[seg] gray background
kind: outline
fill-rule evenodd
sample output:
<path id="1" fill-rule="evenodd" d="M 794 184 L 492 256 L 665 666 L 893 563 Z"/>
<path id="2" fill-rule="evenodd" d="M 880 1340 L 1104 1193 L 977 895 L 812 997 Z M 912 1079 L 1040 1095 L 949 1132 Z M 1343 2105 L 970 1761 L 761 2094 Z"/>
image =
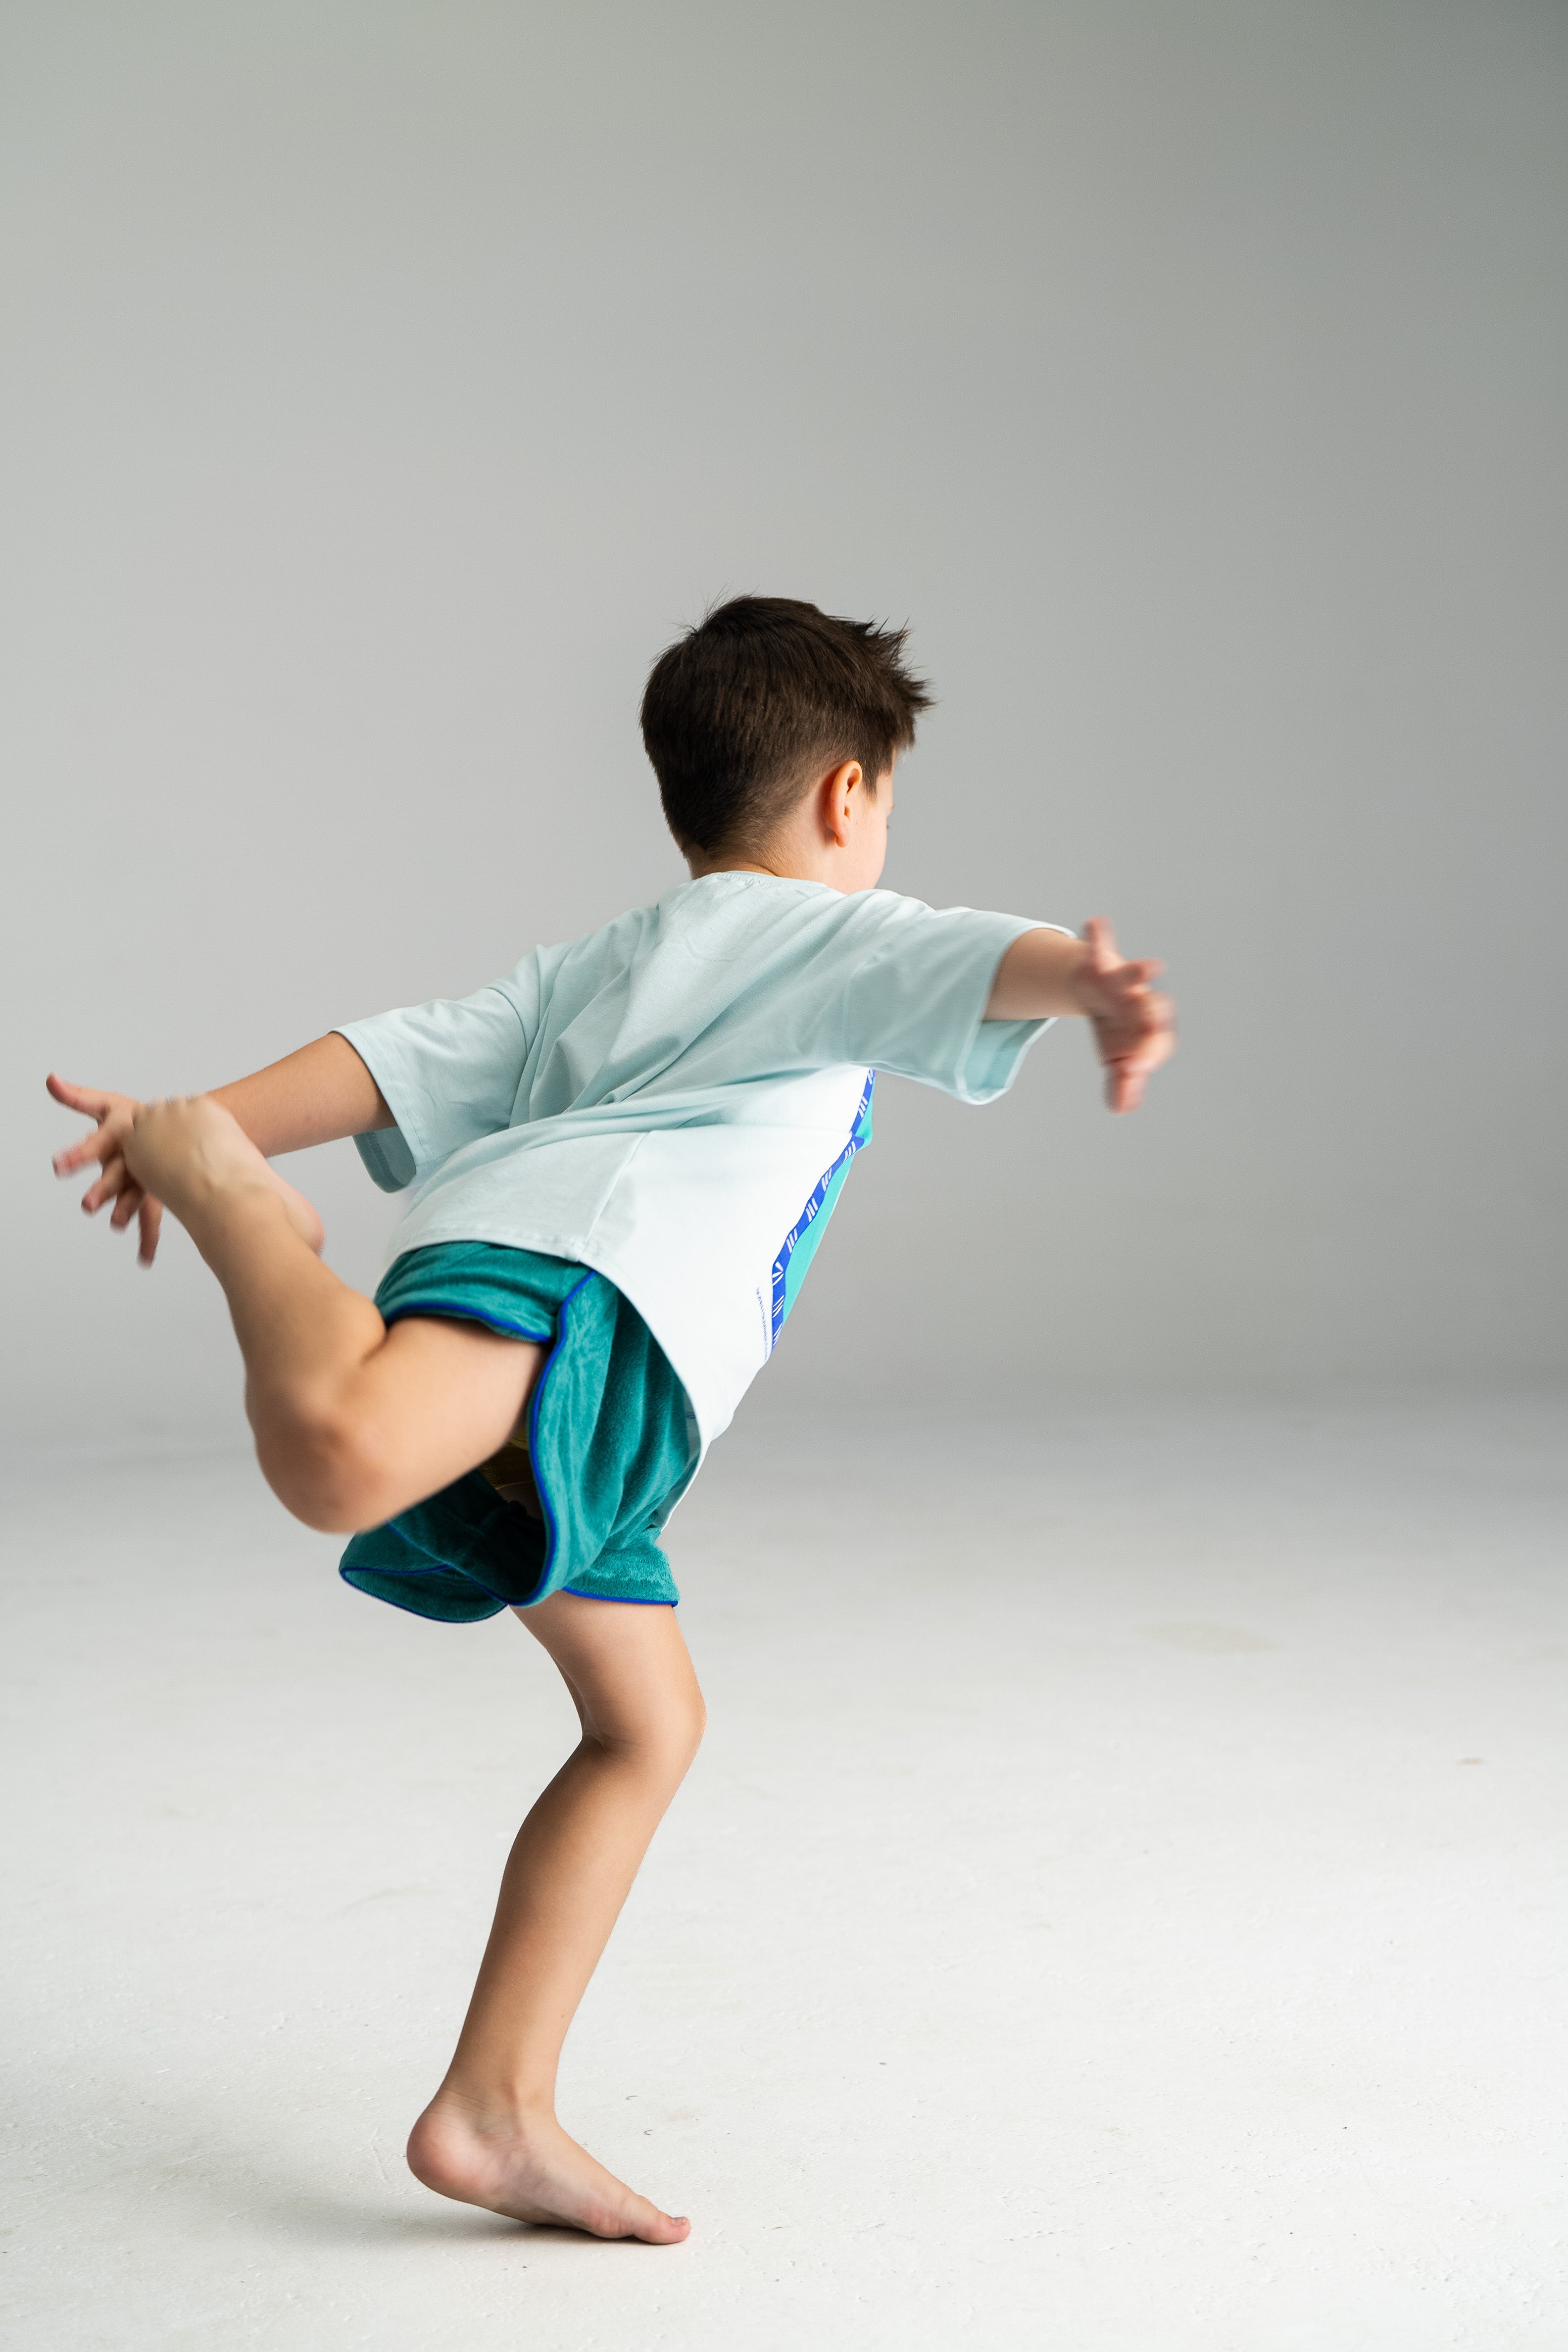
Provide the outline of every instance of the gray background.
<path id="1" fill-rule="evenodd" d="M 0 12 L 5 876 L 7 1428 L 46 1439 L 237 1435 L 239 1383 L 220 1298 L 180 1235 L 151 1280 L 49 1185 L 47 1150 L 77 1127 L 42 1097 L 45 1067 L 139 1093 L 215 1084 L 359 1013 L 479 984 L 542 937 L 572 936 L 679 877 L 634 726 L 647 662 L 716 593 L 755 588 L 910 621 L 942 700 L 901 782 L 890 887 L 1068 920 L 1108 910 L 1131 950 L 1165 954 L 1185 1021 L 1184 1054 L 1138 1119 L 1105 1118 L 1081 1035 L 1048 1038 L 1007 1100 L 981 1114 L 895 1085 L 755 1410 L 1037 1386 L 1531 1379 L 1563 1364 L 1562 1064 L 1554 937 L 1563 842 L 1568 14 L 1526 5 L 12 5 Z M 372 1279 L 391 1213 L 343 1146 L 298 1164 L 351 1278 Z"/>
<path id="2" fill-rule="evenodd" d="M 789 6 L 0 0 L 0 768 L 5 782 L 5 1433 L 37 1445 L 0 1483 L 0 1554 L 10 1567 L 3 1825 L 16 2187 L 0 2331 L 17 2352 L 602 2349 L 857 2352 L 1314 2352 L 1560 2351 L 1564 1590 L 1560 1394 L 1564 1328 L 1558 924 L 1568 630 L 1568 9 L 1508 0 Z M 249 1461 L 223 1301 L 179 1234 L 151 1279 L 50 1181 L 47 1066 L 142 1092 L 220 1080 L 361 1012 L 474 983 L 679 878 L 634 727 L 647 662 L 716 593 L 752 586 L 909 621 L 942 698 L 900 788 L 892 886 L 1076 921 L 1097 908 L 1171 964 L 1186 1043 L 1143 1114 L 1107 1119 L 1082 1035 L 1046 1039 L 1011 1097 L 983 1113 L 894 1083 L 782 1348 L 676 1523 L 671 1548 L 713 1726 L 567 2043 L 563 2117 L 615 2169 L 695 2220 L 668 2259 L 511 2226 L 426 2195 L 401 2167 L 402 2133 L 441 2071 L 517 1815 L 575 1732 L 564 1692 L 510 1617 L 451 1636 L 349 1593 Z M 343 1271 L 371 1280 L 393 1213 L 342 1145 L 304 1165 Z"/>

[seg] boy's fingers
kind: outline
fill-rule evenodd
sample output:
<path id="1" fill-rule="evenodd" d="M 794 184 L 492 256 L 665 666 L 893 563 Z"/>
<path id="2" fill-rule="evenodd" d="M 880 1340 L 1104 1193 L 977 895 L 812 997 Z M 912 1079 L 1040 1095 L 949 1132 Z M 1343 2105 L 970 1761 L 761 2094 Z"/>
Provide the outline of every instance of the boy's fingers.
<path id="1" fill-rule="evenodd" d="M 104 1162 L 101 1173 L 84 1194 L 81 1204 L 85 1213 L 95 1213 L 108 1201 L 121 1193 L 128 1183 L 132 1182 L 123 1156 L 117 1152 L 114 1156 Z"/>
<path id="2" fill-rule="evenodd" d="M 1112 1111 L 1122 1112 L 1132 1110 L 1141 1105 L 1145 1096 L 1148 1077 L 1158 1064 L 1139 1059 L 1131 1059 L 1109 1066 L 1107 1076 L 1107 1099 Z"/>
<path id="3" fill-rule="evenodd" d="M 1173 1048 L 1173 1010 L 1169 1000 L 1148 992 L 1130 998 L 1118 1005 L 1114 1013 L 1097 1024 L 1103 1059 L 1109 1062 L 1138 1055 L 1156 1042 L 1162 1042 L 1162 1059 Z"/>
<path id="4" fill-rule="evenodd" d="M 1121 961 L 1097 975 L 1102 986 L 1118 999 L 1149 994 L 1152 982 L 1159 977 L 1164 968 L 1162 962 L 1152 960 Z"/>
<path id="5" fill-rule="evenodd" d="M 153 1265 L 158 1245 L 163 1211 L 159 1202 L 143 1192 L 138 1211 L 140 1233 L 138 1254 L 139 1262 L 149 1268 Z"/>
<path id="6" fill-rule="evenodd" d="M 63 1176 L 71 1173 L 91 1161 L 104 1160 L 106 1150 L 111 1155 L 119 1150 L 119 1140 L 114 1131 L 105 1125 L 72 1145 L 63 1148 L 53 1155 L 52 1165 L 56 1173 Z"/>
<path id="7" fill-rule="evenodd" d="M 1121 956 L 1110 923 L 1105 918 L 1090 918 L 1085 926 L 1085 940 L 1090 950 L 1089 976 L 1118 1001 L 1147 992 L 1152 982 L 1164 971 L 1164 962 L 1158 959 L 1129 959 Z"/>
<path id="8" fill-rule="evenodd" d="M 1141 1092 L 1149 1077 L 1155 1074 L 1170 1058 L 1174 1049 L 1173 1042 L 1166 1037 L 1152 1042 L 1144 1049 L 1130 1057 L 1125 1066 L 1128 1075 L 1135 1080 Z"/>
<path id="9" fill-rule="evenodd" d="M 122 1155 L 118 1153 L 104 1163 L 103 1171 L 83 1197 L 82 1207 L 87 1213 L 94 1213 L 108 1202 L 121 1194 L 128 1185 L 133 1185 L 135 1181 Z"/>
<path id="10" fill-rule="evenodd" d="M 1160 1017 L 1151 1021 L 1140 1034 L 1105 1054 L 1107 1107 L 1119 1113 L 1136 1109 L 1143 1100 L 1148 1078 L 1172 1057 L 1176 1046 L 1173 1025 L 1167 1006 Z"/>
<path id="11" fill-rule="evenodd" d="M 1152 1022 L 1144 1024 L 1118 1043 L 1106 1058 L 1120 1066 L 1151 1072 L 1171 1057 L 1175 1048 L 1174 1029 L 1167 1023 Z"/>
<path id="12" fill-rule="evenodd" d="M 68 1175 L 94 1160 L 108 1165 L 108 1159 L 120 1153 L 124 1135 L 129 1132 L 130 1122 L 106 1118 L 94 1132 L 73 1145 L 63 1148 L 54 1155 L 51 1163 L 57 1175 Z"/>
<path id="13" fill-rule="evenodd" d="M 133 1180 L 129 1179 L 121 1192 L 111 1213 L 110 1223 L 113 1230 L 124 1230 L 135 1216 L 144 1195 L 143 1188 Z"/>

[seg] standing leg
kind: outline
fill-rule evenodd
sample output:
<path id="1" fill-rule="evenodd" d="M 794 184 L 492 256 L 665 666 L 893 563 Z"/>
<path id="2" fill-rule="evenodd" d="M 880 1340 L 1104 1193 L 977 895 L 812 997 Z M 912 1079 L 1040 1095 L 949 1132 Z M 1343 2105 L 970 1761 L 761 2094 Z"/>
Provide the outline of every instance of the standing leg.
<path id="1" fill-rule="evenodd" d="M 409 2160 L 418 2178 L 443 2193 L 528 2221 L 562 2222 L 600 2235 L 672 2243 L 689 2229 L 631 2191 L 570 2139 L 553 2117 L 554 2080 L 562 2042 L 655 1829 L 694 1755 L 703 1725 L 700 1696 L 671 1610 L 557 1594 L 523 1615 L 560 1668 L 579 1710 L 584 1739 L 523 1823 L 504 1876 L 496 1919 L 452 2069 L 410 2138 Z M 374 1526 L 490 1456 L 511 1433 L 544 1356 L 543 1348 L 452 1320 L 413 1317 L 387 1329 L 374 1307 L 321 1264 L 315 1213 L 275 1173 L 221 1106 L 199 1097 L 151 1104 L 139 1113 L 125 1150 L 131 1172 L 183 1222 L 225 1290 L 247 1368 L 247 1402 L 264 1473 L 289 1507 L 310 1525 L 334 1531 Z"/>
<path id="2" fill-rule="evenodd" d="M 519 1614 L 562 1670 L 582 1720 L 583 1740 L 523 1822 L 504 1873 L 495 1919 L 455 2056 L 440 2091 L 414 2127 L 407 2158 L 417 2179 L 438 2192 L 527 2221 L 567 2224 L 597 2235 L 666 2243 L 684 2239 L 690 2224 L 665 2213 L 614 2177 L 563 2130 L 553 2109 L 562 2042 L 655 1831 L 697 1749 L 704 1722 L 701 1696 L 671 1608 L 596 1600 L 563 1592 Z"/>

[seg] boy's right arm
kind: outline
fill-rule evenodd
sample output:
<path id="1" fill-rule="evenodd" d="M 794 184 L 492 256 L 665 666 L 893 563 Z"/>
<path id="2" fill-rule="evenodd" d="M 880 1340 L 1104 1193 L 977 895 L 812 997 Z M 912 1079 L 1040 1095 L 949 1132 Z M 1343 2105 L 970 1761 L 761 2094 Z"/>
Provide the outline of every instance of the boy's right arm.
<path id="1" fill-rule="evenodd" d="M 364 1062 L 344 1037 L 333 1032 L 246 1078 L 213 1090 L 211 1098 L 227 1108 L 266 1158 L 395 1124 L 392 1114 Z M 79 1086 L 50 1075 L 47 1084 L 55 1100 L 96 1120 L 95 1132 L 55 1156 L 55 1171 L 63 1177 L 95 1160 L 100 1171 L 82 1199 L 83 1211 L 91 1215 L 112 1201 L 111 1225 L 121 1230 L 136 1218 L 140 1228 L 139 1257 L 150 1265 L 156 1252 L 162 1204 L 145 1195 L 125 1165 L 123 1144 L 141 1106 L 136 1099 Z"/>
<path id="2" fill-rule="evenodd" d="M 1089 1019 L 1106 1073 L 1106 1099 L 1113 1112 L 1131 1111 L 1142 1101 L 1148 1078 L 1175 1050 L 1174 1009 L 1169 998 L 1150 986 L 1164 967 L 1157 961 L 1122 958 L 1108 921 L 1092 917 L 1082 939 L 1045 927 L 1030 929 L 1015 940 L 997 968 L 984 1017 L 988 1021 L 1036 1020 L 1077 1014 Z"/>

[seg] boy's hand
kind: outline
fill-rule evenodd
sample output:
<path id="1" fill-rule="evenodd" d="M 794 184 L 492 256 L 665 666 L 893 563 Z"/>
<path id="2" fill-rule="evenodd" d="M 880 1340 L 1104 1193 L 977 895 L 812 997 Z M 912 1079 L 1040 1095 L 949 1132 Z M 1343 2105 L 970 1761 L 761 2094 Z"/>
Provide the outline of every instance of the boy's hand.
<path id="1" fill-rule="evenodd" d="M 1100 1055 L 1107 1071 L 1106 1101 L 1112 1112 L 1131 1111 L 1142 1101 L 1148 1078 L 1175 1050 L 1174 1003 L 1150 985 L 1164 968 L 1159 961 L 1122 959 L 1108 920 L 1094 917 L 1084 926 L 1087 955 L 1074 978 L 1074 992 L 1080 1009 L 1092 1022 Z"/>
<path id="2" fill-rule="evenodd" d="M 95 1132 L 56 1154 L 52 1162 L 57 1175 L 67 1176 L 90 1162 L 98 1161 L 100 1172 L 84 1194 L 81 1204 L 86 1214 L 94 1214 L 112 1200 L 111 1227 L 123 1231 L 135 1218 L 139 1227 L 139 1259 L 145 1265 L 152 1265 L 157 1250 L 163 1209 L 130 1172 L 123 1147 L 141 1105 L 134 1098 L 77 1086 L 52 1074 L 47 1079 L 47 1091 L 58 1102 L 97 1121 Z"/>

